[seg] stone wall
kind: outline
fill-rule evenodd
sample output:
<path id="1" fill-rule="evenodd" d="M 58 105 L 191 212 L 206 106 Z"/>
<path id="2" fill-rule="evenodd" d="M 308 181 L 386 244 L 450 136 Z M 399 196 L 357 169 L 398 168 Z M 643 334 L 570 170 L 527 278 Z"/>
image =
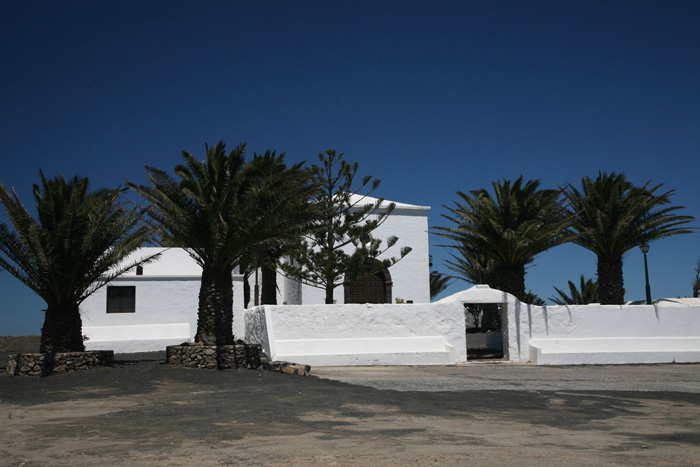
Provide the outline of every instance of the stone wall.
<path id="1" fill-rule="evenodd" d="M 310 366 L 283 361 L 273 362 L 264 354 L 262 346 L 258 344 L 247 344 L 240 339 L 233 345 L 210 346 L 196 345 L 189 345 L 167 346 L 166 351 L 166 363 L 194 368 L 215 369 L 240 368 L 269 370 L 289 374 L 296 374 L 305 377 L 310 371 Z"/>
<path id="2" fill-rule="evenodd" d="M 78 352 L 43 354 L 39 353 L 25 354 L 14 354 L 8 356 L 7 372 L 11 375 L 16 376 L 24 375 L 35 376 L 43 376 L 53 374 L 59 374 L 92 368 L 99 366 L 111 366 L 114 361 L 114 355 L 113 351 L 87 351 L 85 352 Z"/>
<path id="3" fill-rule="evenodd" d="M 240 340 L 232 345 L 209 346 L 199 345 L 179 345 L 166 347 L 166 363 L 195 368 L 219 369 L 232 368 L 258 368 L 264 363 L 270 362 L 263 354 L 261 345 L 253 344 L 247 344 Z"/>

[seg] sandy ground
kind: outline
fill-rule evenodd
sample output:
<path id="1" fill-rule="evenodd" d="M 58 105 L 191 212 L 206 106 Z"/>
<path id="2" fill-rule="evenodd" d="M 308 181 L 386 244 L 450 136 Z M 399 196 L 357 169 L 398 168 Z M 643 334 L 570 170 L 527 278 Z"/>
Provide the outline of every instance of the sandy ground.
<path id="1" fill-rule="evenodd" d="M 323 465 L 673 465 L 700 465 L 700 365 L 657 365 L 546 367 L 506 364 L 469 364 L 460 366 L 416 367 L 320 368 L 312 370 L 316 376 L 303 377 L 247 370 L 196 370 L 163 365 L 159 361 L 120 360 L 114 367 L 41 378 L 0 376 L 0 466 L 116 466 Z"/>

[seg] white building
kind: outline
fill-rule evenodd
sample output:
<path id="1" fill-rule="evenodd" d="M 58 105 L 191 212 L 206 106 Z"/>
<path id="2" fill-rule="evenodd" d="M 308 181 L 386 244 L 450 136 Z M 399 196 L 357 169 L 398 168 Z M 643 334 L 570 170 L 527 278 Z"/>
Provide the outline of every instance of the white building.
<path id="1" fill-rule="evenodd" d="M 197 326 L 198 297 L 202 270 L 184 249 L 144 248 L 132 255 L 136 258 L 161 253 L 159 259 L 121 276 L 86 299 L 80 307 L 87 349 L 110 349 L 120 352 L 163 350 L 165 346 L 193 341 Z M 372 232 L 373 237 L 385 240 L 393 235 L 399 238 L 397 244 L 386 252 L 386 256 L 397 256 L 404 246 L 412 247 L 412 251 L 388 270 L 369 279 L 372 283 L 351 283 L 336 288 L 334 295 L 337 305 L 352 301 L 359 303 L 366 301 L 378 302 L 376 292 L 379 286 L 385 303 L 394 303 L 398 298 L 406 302 L 425 303 L 430 302 L 429 275 L 428 207 L 396 203 L 396 207 L 383 224 Z M 324 290 L 299 283 L 280 274 L 278 278 L 278 303 L 293 305 L 324 303 Z M 245 337 L 243 297 L 243 276 L 236 271 L 232 277 L 234 296 L 234 336 Z M 386 200 L 378 211 L 384 210 L 390 202 Z M 363 299 L 368 292 L 375 292 L 374 297 Z M 377 199 L 366 197 L 367 203 L 374 203 Z"/>

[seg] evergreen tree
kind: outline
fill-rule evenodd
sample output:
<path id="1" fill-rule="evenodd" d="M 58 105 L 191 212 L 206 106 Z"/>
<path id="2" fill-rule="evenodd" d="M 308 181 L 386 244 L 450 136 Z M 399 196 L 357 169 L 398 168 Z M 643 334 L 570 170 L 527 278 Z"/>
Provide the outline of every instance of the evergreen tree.
<path id="1" fill-rule="evenodd" d="M 357 162 L 351 164 L 344 160 L 344 155 L 330 149 L 318 155 L 320 164 L 314 164 L 308 169 L 310 180 L 315 189 L 311 202 L 316 210 L 316 218 L 312 232 L 305 235 L 294 245 L 293 252 L 297 265 L 281 264 L 286 274 L 303 283 L 325 289 L 325 304 L 334 303 L 334 289 L 340 285 L 347 274 L 352 274 L 354 279 L 369 275 L 388 268 L 411 251 L 409 247 L 402 248 L 399 259 L 393 257 L 380 260 L 376 258 L 397 242 L 398 238 L 394 236 L 387 239 L 386 246 L 382 248 L 382 240 L 372 238 L 371 233 L 384 222 L 395 207 L 394 202 L 379 210 L 385 200 L 381 199 L 371 202 L 366 198 L 380 185 L 380 180 L 367 176 L 363 177 L 358 187 L 355 183 L 355 177 L 359 166 Z"/>

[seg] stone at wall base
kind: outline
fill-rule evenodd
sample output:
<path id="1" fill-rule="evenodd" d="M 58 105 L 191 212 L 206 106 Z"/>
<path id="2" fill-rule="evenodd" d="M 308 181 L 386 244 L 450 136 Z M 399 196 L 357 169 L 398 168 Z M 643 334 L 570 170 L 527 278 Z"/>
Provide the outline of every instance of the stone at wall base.
<path id="1" fill-rule="evenodd" d="M 43 353 L 13 354 L 8 356 L 8 363 L 6 371 L 11 375 L 16 376 L 45 376 L 53 374 L 60 374 L 103 366 L 111 366 L 114 361 L 114 352 L 110 350 L 96 350 L 92 351 L 78 352 L 55 353 L 41 354 Z"/>
<path id="2" fill-rule="evenodd" d="M 229 345 L 210 346 L 195 344 L 185 344 L 166 347 L 166 364 L 180 365 L 191 368 L 215 369 L 243 368 L 268 370 L 282 373 L 306 376 L 311 370 L 311 366 L 285 362 L 270 362 L 269 358 L 263 353 L 261 344 L 248 344 L 239 339 L 235 344 Z"/>
<path id="3" fill-rule="evenodd" d="M 214 346 L 191 344 L 176 345 L 166 347 L 166 363 L 193 368 L 217 369 L 238 368 L 256 369 L 268 361 L 262 351 L 262 346 L 257 344 L 247 344 L 239 340 L 235 344 Z"/>
<path id="4" fill-rule="evenodd" d="M 264 369 L 278 372 L 288 374 L 295 374 L 301 376 L 305 376 L 309 374 L 312 368 L 309 365 L 299 364 L 283 361 L 275 361 L 263 365 Z"/>

